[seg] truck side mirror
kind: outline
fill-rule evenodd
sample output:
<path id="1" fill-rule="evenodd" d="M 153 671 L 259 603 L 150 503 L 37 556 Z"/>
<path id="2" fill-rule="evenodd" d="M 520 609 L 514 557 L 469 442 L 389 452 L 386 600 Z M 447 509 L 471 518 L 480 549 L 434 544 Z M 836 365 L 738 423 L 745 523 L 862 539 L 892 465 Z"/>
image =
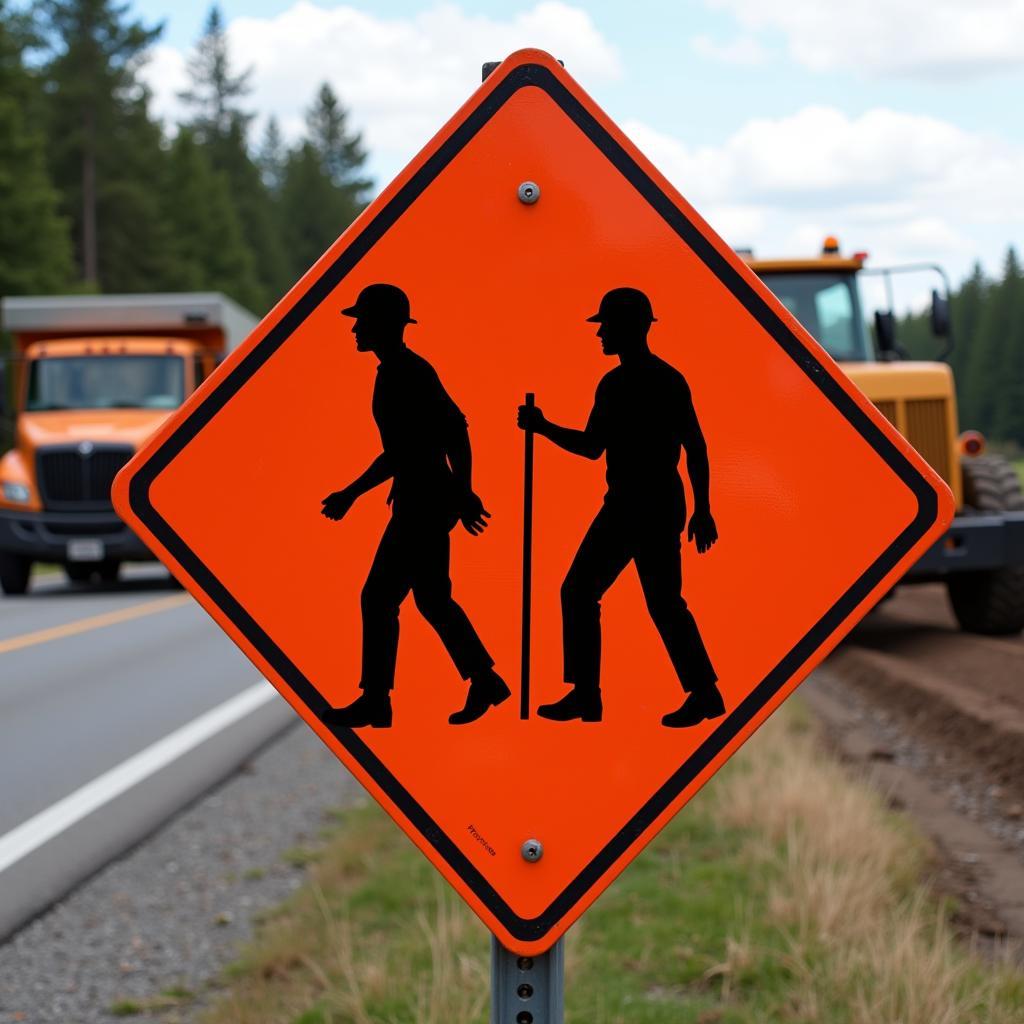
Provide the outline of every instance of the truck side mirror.
<path id="1" fill-rule="evenodd" d="M 933 289 L 930 316 L 932 333 L 937 337 L 948 337 L 951 328 L 949 302 L 945 296 L 940 295 L 938 291 Z"/>
<path id="2" fill-rule="evenodd" d="M 893 312 L 878 310 L 874 315 L 876 343 L 881 361 L 893 361 L 899 358 L 899 351 L 896 344 L 895 318 Z"/>

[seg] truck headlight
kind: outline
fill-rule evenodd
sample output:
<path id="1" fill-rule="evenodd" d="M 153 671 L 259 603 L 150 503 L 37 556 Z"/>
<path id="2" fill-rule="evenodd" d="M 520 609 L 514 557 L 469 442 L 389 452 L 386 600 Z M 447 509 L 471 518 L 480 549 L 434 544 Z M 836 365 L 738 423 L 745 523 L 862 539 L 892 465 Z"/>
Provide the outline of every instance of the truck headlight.
<path id="1" fill-rule="evenodd" d="M 22 484 L 4 482 L 0 487 L 4 500 L 12 503 L 23 504 L 29 503 L 30 499 L 30 492 L 28 487 Z"/>

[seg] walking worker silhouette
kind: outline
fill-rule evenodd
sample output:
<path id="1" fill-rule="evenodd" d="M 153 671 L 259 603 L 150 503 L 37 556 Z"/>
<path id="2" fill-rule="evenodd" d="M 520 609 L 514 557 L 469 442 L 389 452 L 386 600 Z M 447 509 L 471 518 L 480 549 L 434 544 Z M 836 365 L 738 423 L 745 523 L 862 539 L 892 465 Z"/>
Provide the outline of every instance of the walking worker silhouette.
<path id="1" fill-rule="evenodd" d="M 465 706 L 448 717 L 453 725 L 470 723 L 511 696 L 508 687 L 493 669 L 493 661 L 461 607 L 453 600 L 450 573 L 450 532 L 459 520 L 472 536 L 481 534 L 490 515 L 471 487 L 472 458 L 466 418 L 444 388 L 431 363 L 405 346 L 404 331 L 412 323 L 408 296 L 393 284 L 372 284 L 361 291 L 355 304 L 341 311 L 356 320 L 352 328 L 359 352 L 372 352 L 379 360 L 371 408 L 384 450 L 356 480 L 323 500 L 322 515 L 340 521 L 358 497 L 388 480 L 394 481 L 388 499 L 392 512 L 362 591 L 362 693 L 350 706 L 329 710 L 324 720 L 333 725 L 386 728 L 392 724 L 391 692 L 394 682 L 399 635 L 399 608 L 411 590 L 417 608 L 438 634 L 463 679 L 471 680 Z"/>
<path id="2" fill-rule="evenodd" d="M 686 524 L 685 494 L 677 466 L 684 447 L 695 505 L 686 534 L 702 554 L 717 541 L 717 529 L 710 510 L 707 448 L 684 376 L 648 349 L 648 332 L 655 319 L 648 296 L 634 288 L 616 288 L 603 296 L 598 313 L 587 319 L 600 325 L 597 332 L 604 353 L 621 361 L 598 384 L 592 411 L 583 431 L 549 422 L 538 406 L 519 406 L 518 425 L 533 430 L 567 451 L 593 460 L 606 456 L 608 490 L 601 508 L 582 541 L 562 586 L 564 679 L 573 687 L 560 701 L 539 707 L 538 715 L 557 721 L 602 719 L 600 599 L 631 561 L 635 564 L 650 615 L 664 643 L 677 676 L 688 694 L 679 708 L 662 716 L 665 727 L 688 727 L 725 713 L 716 675 L 693 616 L 681 594 L 681 535 Z"/>

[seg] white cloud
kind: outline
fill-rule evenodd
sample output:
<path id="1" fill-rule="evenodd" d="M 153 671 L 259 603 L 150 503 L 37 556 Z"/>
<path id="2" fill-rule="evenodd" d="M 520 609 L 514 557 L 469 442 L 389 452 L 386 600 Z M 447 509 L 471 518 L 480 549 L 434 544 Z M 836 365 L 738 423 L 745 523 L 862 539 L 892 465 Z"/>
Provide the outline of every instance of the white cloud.
<path id="1" fill-rule="evenodd" d="M 824 234 L 838 231 L 847 249 L 866 248 L 882 260 L 938 259 L 956 276 L 980 256 L 994 270 L 1008 240 L 1024 238 L 1024 207 L 1019 198 L 1024 175 L 1024 147 L 965 130 L 940 119 L 876 107 L 854 118 L 832 107 L 810 106 L 785 117 L 750 119 L 719 145 L 692 145 L 638 121 L 625 126 L 637 143 L 732 244 L 754 244 L 759 251 L 783 254 L 816 251 Z M 362 131 L 382 183 L 401 167 L 468 96 L 479 80 L 480 61 L 499 58 L 524 45 L 539 45 L 564 59 L 577 77 L 587 82 L 615 80 L 622 75 L 620 58 L 583 9 L 558 0 L 545 0 L 505 19 L 474 15 L 449 2 L 407 17 L 382 17 L 348 5 L 329 9 L 303 0 L 274 17 L 231 20 L 227 33 L 236 68 L 255 67 L 250 108 L 275 115 L 292 138 L 301 132 L 303 114 L 321 81 L 329 81 L 350 108 L 354 126 Z M 793 0 L 708 0 L 735 13 L 745 32 L 728 60 L 761 60 L 754 32 L 781 27 L 800 53 L 853 61 L 867 38 L 877 43 L 880 64 L 887 39 L 910 35 L 905 16 L 917 0 L 863 0 L 853 7 Z M 176 93 L 185 86 L 185 57 L 178 49 L 157 47 L 144 75 L 154 91 L 156 109 L 172 121 L 180 114 Z M 916 56 L 907 45 L 906 60 L 921 67 L 926 54 L 948 56 L 960 43 L 960 58 L 982 45 L 953 34 L 939 47 L 926 27 L 919 30 Z M 969 8 L 984 20 L 998 10 L 1006 20 L 1010 6 L 997 0 L 979 0 Z M 984 45 L 1012 49 L 1024 35 L 1000 30 Z M 938 0 L 928 10 L 944 25 L 961 7 Z M 723 57 L 719 44 L 708 39 L 694 47 Z M 883 13 L 896 23 L 882 26 Z"/>
<path id="2" fill-rule="evenodd" d="M 846 250 L 866 249 L 883 262 L 933 259 L 946 264 L 956 277 L 980 256 L 994 269 L 1008 240 L 1024 236 L 1024 205 L 1020 198 L 1020 183 L 1024 178 L 1024 148 L 932 118 L 876 108 L 853 118 L 831 107 L 811 106 L 783 118 L 750 120 L 719 146 L 690 146 L 639 121 L 626 124 L 628 135 L 730 243 L 753 246 L 764 254 L 787 255 L 816 252 L 825 234 L 839 232 Z"/>
<path id="3" fill-rule="evenodd" d="M 763 64 L 767 60 L 768 52 L 757 38 L 747 35 L 741 35 L 727 42 L 719 42 L 706 34 L 699 34 L 691 39 L 691 48 L 700 56 L 735 66 L 753 66 Z"/>
<path id="4" fill-rule="evenodd" d="M 820 0 L 705 0 L 708 6 L 732 14 L 746 38 L 755 33 L 780 34 L 792 59 L 815 71 L 850 69 L 872 74 L 929 77 L 973 76 L 1024 66 L 1024 0 L 858 0 L 854 3 L 824 2 Z"/>
<path id="5" fill-rule="evenodd" d="M 584 9 L 555 0 L 545 0 L 504 20 L 470 14 L 451 3 L 442 3 L 405 18 L 385 18 L 351 6 L 326 7 L 302 0 L 274 17 L 239 17 L 231 20 L 226 33 L 236 69 L 253 66 L 253 91 L 247 102 L 252 109 L 277 117 L 287 138 L 301 134 L 304 113 L 321 82 L 329 81 L 351 111 L 353 124 L 361 130 L 379 168 L 396 172 L 456 110 L 480 81 L 480 67 L 484 59 L 500 60 L 522 46 L 542 47 L 567 63 L 584 80 L 614 79 L 622 73 L 616 50 L 603 38 Z M 143 76 L 154 91 L 154 110 L 173 123 L 182 113 L 176 94 L 185 86 L 184 57 L 171 47 L 158 46 Z"/>

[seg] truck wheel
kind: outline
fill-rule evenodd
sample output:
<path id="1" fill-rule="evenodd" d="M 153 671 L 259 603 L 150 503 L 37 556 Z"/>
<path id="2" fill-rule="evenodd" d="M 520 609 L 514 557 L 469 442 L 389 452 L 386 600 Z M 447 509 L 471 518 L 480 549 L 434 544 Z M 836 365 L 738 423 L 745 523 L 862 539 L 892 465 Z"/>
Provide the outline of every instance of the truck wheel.
<path id="1" fill-rule="evenodd" d="M 91 581 L 92 575 L 96 568 L 94 563 L 87 563 L 78 562 L 74 563 L 69 563 L 64 565 L 64 571 L 70 582 L 77 583 L 87 583 Z"/>
<path id="2" fill-rule="evenodd" d="M 121 565 L 120 561 L 113 559 L 107 559 L 100 563 L 99 568 L 99 573 L 101 581 L 105 583 L 115 583 L 119 580 Z"/>
<path id="3" fill-rule="evenodd" d="M 26 592 L 28 585 L 32 563 L 30 559 L 13 553 L 0 551 L 0 590 L 7 595 L 21 595 Z"/>
<path id="4" fill-rule="evenodd" d="M 991 635 L 1019 634 L 1024 628 L 1024 566 L 1009 566 L 1000 569 L 952 574 L 947 581 L 949 598 L 956 618 L 962 629 L 968 632 Z M 1024 490 L 1015 469 L 1005 458 L 994 454 L 966 459 L 962 462 L 965 506 L 976 512 L 1024 511 Z"/>

